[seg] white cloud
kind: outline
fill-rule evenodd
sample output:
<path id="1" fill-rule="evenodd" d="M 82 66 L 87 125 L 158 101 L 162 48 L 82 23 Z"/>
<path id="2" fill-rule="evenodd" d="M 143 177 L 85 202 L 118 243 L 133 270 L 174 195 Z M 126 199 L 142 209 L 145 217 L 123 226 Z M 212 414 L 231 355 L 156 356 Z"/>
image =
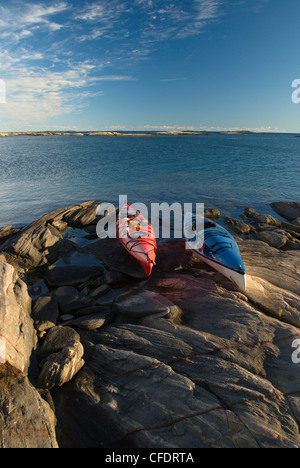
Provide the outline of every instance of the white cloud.
<path id="1" fill-rule="evenodd" d="M 32 32 L 28 30 L 22 30 L 18 32 L 6 31 L 0 33 L 0 39 L 3 41 L 9 41 L 12 43 L 17 43 L 23 39 L 27 38 L 31 36 L 32 36 Z"/>
<path id="2" fill-rule="evenodd" d="M 205 26 L 212 21 L 217 19 L 220 15 L 220 9 L 223 3 L 221 0 L 193 0 L 189 2 L 184 1 L 170 2 L 161 1 L 151 2 L 144 0 L 135 0 L 135 4 L 144 12 L 145 16 L 143 23 L 141 26 L 142 36 L 145 39 L 150 40 L 154 43 L 168 40 L 181 39 L 192 36 L 197 35 L 202 33 Z"/>
<path id="3" fill-rule="evenodd" d="M 215 18 L 219 13 L 219 8 L 221 4 L 220 0 L 196 0 L 196 9 L 198 12 L 196 19 L 197 21 L 210 20 Z"/>
<path id="4" fill-rule="evenodd" d="M 24 54 L 18 60 L 8 54 L 4 54 L 5 61 L 10 63 L 9 70 L 10 72 L 6 79 L 6 104 L 0 107 L 0 128 L 6 127 L 11 128 L 34 125 L 38 123 L 47 121 L 53 117 L 73 112 L 76 113 L 80 112 L 85 105 L 88 99 L 97 96 L 101 96 L 102 91 L 94 90 L 93 87 L 97 81 L 97 77 L 90 76 L 90 72 L 94 69 L 94 65 L 88 61 L 76 63 L 62 71 L 54 71 L 38 66 L 28 68 L 24 67 L 24 60 L 38 60 L 41 58 L 37 52 L 35 56 L 28 56 Z M 0 64 L 1 62 L 1 52 L 0 54 Z"/>
<path id="5" fill-rule="evenodd" d="M 139 49 L 145 51 L 139 55 L 143 58 L 151 53 L 151 46 L 166 41 L 184 38 L 202 33 L 206 25 L 219 17 L 222 4 L 221 0 L 192 0 L 188 2 L 181 0 L 176 2 L 159 0 L 134 0 L 130 2 L 121 0 L 104 0 L 88 4 L 79 12 L 75 12 L 73 17 L 77 21 L 83 22 L 85 26 L 83 33 L 78 35 L 77 40 L 81 42 L 108 38 L 120 46 L 120 39 L 128 38 L 127 47 L 137 44 Z"/>
<path id="6" fill-rule="evenodd" d="M 111 16 L 111 12 L 107 12 L 104 5 L 102 4 L 93 3 L 85 8 L 85 10 L 76 16 L 76 19 L 79 19 L 85 21 L 98 21 Z"/>
<path id="7" fill-rule="evenodd" d="M 123 75 L 105 75 L 97 77 L 96 76 L 95 80 L 100 81 L 137 81 L 137 79 L 131 76 Z"/>
<path id="8" fill-rule="evenodd" d="M 161 131 L 186 131 L 190 130 L 192 131 L 196 131 L 195 127 L 191 126 L 187 126 L 177 125 L 179 126 L 173 125 L 144 125 L 140 128 L 146 131 L 156 131 L 154 130 Z"/>
<path id="9" fill-rule="evenodd" d="M 111 0 L 87 1 L 84 5 L 76 2 L 58 1 L 46 2 L 39 0 L 35 3 L 18 0 L 13 0 L 0 7 L 0 63 L 1 79 L 5 79 L 7 88 L 7 104 L 0 108 L 0 125 L 21 121 L 28 124 L 48 120 L 56 116 L 72 112 L 79 112 L 88 103 L 90 98 L 102 95 L 102 90 L 98 87 L 101 82 L 122 82 L 137 80 L 131 74 L 132 66 L 147 58 L 165 41 L 177 40 L 201 33 L 207 24 L 219 17 L 222 4 L 220 0 L 192 0 L 188 3 L 184 0 Z M 168 77 L 160 81 L 184 80 L 184 78 Z M 93 41 L 97 41 L 93 50 Z"/>
<path id="10" fill-rule="evenodd" d="M 22 48 L 22 55 L 15 57 L 7 52 L 0 52 L 0 65 L 2 70 L 7 69 L 6 88 L 6 104 L 0 106 L 0 130 L 7 130 L 11 128 L 28 126 L 47 121 L 57 116 L 72 113 L 78 113 L 88 105 L 90 99 L 101 96 L 103 92 L 96 87 L 97 83 L 102 82 L 135 81 L 134 77 L 127 75 L 110 75 L 98 74 L 98 68 L 93 61 L 74 62 L 68 61 L 64 63 L 64 70 L 46 69 L 38 64 L 43 57 L 39 52 L 32 54 Z M 38 62 L 35 66 L 28 67 L 24 66 L 29 60 Z M 6 67 L 1 67 L 3 62 Z"/>
<path id="11" fill-rule="evenodd" d="M 119 0 L 101 0 L 103 1 L 94 2 L 82 8 L 80 8 L 80 12 L 75 14 L 75 19 L 94 23 L 96 22 L 100 24 L 103 23 L 108 27 L 112 27 L 115 22 L 119 20 L 123 14 L 129 11 L 127 3 Z"/>
<path id="12" fill-rule="evenodd" d="M 0 31 L 12 33 L 16 36 L 14 38 L 20 40 L 32 34 L 31 28 L 35 27 L 38 25 L 43 25 L 52 31 L 56 31 L 63 26 L 49 20 L 48 17 L 54 16 L 67 10 L 69 7 L 67 3 L 58 2 L 48 6 L 41 4 L 24 3 L 11 5 L 13 6 L 0 6 Z"/>
<path id="13" fill-rule="evenodd" d="M 120 41 L 121 38 L 125 38 L 129 33 L 124 26 L 131 17 L 132 11 L 129 1 L 113 0 L 102 0 L 100 1 L 87 4 L 78 11 L 74 12 L 73 17 L 78 28 L 76 40 L 80 42 L 90 41 L 102 39 L 109 39 L 115 41 Z M 84 31 L 81 33 L 80 27 Z"/>
<path id="14" fill-rule="evenodd" d="M 43 54 L 38 52 L 28 53 L 28 51 L 24 50 L 24 54 L 20 56 L 20 60 L 42 60 L 44 58 Z"/>
<path id="15" fill-rule="evenodd" d="M 211 22 L 216 20 L 221 14 L 221 7 L 223 3 L 219 0 L 194 0 L 194 13 L 190 19 L 185 25 L 178 33 L 178 38 L 184 38 L 197 35 L 202 33 L 205 27 Z"/>

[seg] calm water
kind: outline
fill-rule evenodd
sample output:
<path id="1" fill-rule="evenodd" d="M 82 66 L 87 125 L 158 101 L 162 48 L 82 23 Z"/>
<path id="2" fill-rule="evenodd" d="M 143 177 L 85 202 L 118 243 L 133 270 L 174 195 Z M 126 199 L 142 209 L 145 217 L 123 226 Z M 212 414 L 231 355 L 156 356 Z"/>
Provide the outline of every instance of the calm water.
<path id="1" fill-rule="evenodd" d="M 8 224 L 25 225 L 42 215 L 56 209 L 75 203 L 91 200 L 107 200 L 117 203 L 119 194 L 127 194 L 129 202 L 156 202 L 205 203 L 206 207 L 216 207 L 221 209 L 223 215 L 239 216 L 246 206 L 253 206 L 257 211 L 273 213 L 269 205 L 272 201 L 287 200 L 300 201 L 300 139 L 291 134 L 243 135 L 213 135 L 207 136 L 188 136 L 130 137 L 124 138 L 106 137 L 31 137 L 27 136 L 0 138 L 0 226 Z"/>

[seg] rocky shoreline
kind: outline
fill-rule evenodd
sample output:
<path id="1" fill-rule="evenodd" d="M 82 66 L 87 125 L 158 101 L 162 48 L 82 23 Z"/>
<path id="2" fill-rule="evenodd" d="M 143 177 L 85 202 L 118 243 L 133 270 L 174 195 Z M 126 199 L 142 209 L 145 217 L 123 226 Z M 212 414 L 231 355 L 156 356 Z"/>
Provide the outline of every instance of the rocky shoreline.
<path id="1" fill-rule="evenodd" d="M 68 131 L 41 131 L 19 132 L 0 132 L 0 138 L 20 136 L 48 137 L 59 136 L 83 136 L 87 137 L 94 136 L 126 137 L 147 137 L 170 136 L 203 136 L 218 135 L 235 135 L 239 136 L 248 135 L 265 135 L 267 132 L 256 132 L 247 130 L 225 131 L 210 131 L 182 130 L 167 131 L 160 131 L 138 132 L 112 131 L 88 131 L 84 132 Z M 300 138 L 299 134 L 294 137 Z"/>
<path id="2" fill-rule="evenodd" d="M 156 266 L 151 277 L 146 278 L 142 269 L 115 239 L 98 240 L 96 233 L 98 203 L 92 201 L 51 212 L 22 229 L 6 226 L 0 230 L 0 351 L 0 448 L 112 447 L 180 448 L 217 447 L 300 447 L 300 385 L 299 364 L 291 358 L 297 351 L 294 341 L 300 337 L 300 202 L 275 202 L 272 207 L 284 221 L 248 208 L 239 219 L 225 218 L 228 229 L 236 235 L 248 276 L 247 292 L 238 291 L 228 280 L 209 268 L 185 248 L 182 240 L 160 240 Z M 223 216 L 218 210 L 206 210 L 206 216 L 216 219 Z"/>
<path id="3" fill-rule="evenodd" d="M 37 136 L 41 137 L 46 136 L 103 136 L 126 137 L 151 137 L 163 135 L 171 136 L 186 135 L 210 135 L 214 134 L 229 135 L 242 135 L 255 133 L 248 131 L 226 131 L 220 132 L 184 130 L 175 130 L 173 131 L 162 131 L 140 132 L 135 132 L 105 131 L 89 131 L 85 132 L 63 131 L 49 131 L 27 132 L 0 132 L 0 137 L 21 136 Z"/>

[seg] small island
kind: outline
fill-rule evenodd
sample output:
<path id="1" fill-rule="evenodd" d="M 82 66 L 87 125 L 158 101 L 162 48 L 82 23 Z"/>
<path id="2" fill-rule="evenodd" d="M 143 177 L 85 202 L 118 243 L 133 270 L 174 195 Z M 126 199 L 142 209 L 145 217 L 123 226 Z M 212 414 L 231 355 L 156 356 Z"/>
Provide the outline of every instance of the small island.
<path id="1" fill-rule="evenodd" d="M 140 132 L 129 132 L 107 131 L 88 131 L 84 132 L 64 131 L 41 131 L 19 132 L 0 132 L 0 137 L 21 136 L 36 136 L 40 137 L 47 136 L 103 136 L 126 137 L 144 137 L 167 136 L 186 136 L 193 135 L 197 136 L 204 135 L 208 136 L 213 134 L 230 135 L 243 135 L 256 133 L 247 130 L 235 131 L 216 131 L 212 132 L 208 131 L 180 130 L 168 131 Z"/>

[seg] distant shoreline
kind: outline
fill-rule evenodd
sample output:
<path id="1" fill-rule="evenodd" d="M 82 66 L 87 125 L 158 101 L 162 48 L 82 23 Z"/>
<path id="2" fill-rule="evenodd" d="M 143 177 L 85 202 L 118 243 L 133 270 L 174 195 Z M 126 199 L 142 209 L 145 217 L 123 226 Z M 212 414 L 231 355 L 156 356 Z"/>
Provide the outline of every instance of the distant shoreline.
<path id="1" fill-rule="evenodd" d="M 237 135 L 260 134 L 264 134 L 267 132 L 256 132 L 244 130 L 236 131 L 190 131 L 166 131 L 144 132 L 128 132 L 106 131 L 81 132 L 65 131 L 42 131 L 20 132 L 0 132 L 0 137 L 19 136 L 103 136 L 126 137 L 152 137 L 164 135 L 170 136 L 187 135 L 187 136 L 192 135 L 198 136 L 205 135 L 221 134 L 222 135 Z"/>

